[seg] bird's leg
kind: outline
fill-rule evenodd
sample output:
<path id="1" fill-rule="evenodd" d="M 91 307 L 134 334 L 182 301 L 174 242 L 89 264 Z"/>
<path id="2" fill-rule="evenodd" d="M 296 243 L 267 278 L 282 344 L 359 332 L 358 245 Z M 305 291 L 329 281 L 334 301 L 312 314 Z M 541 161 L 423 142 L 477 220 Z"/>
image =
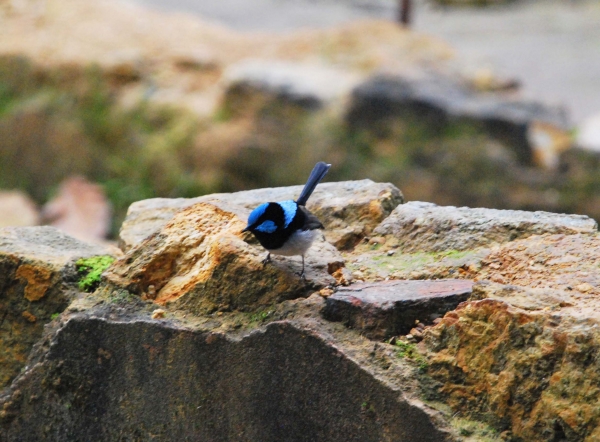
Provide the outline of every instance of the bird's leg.
<path id="1" fill-rule="evenodd" d="M 302 270 L 300 274 L 299 275 L 302 280 L 306 280 L 305 275 L 305 264 L 304 255 L 301 255 L 302 259 Z"/>
<path id="2" fill-rule="evenodd" d="M 269 252 L 266 257 L 262 262 L 262 263 L 264 267 L 267 263 L 271 262 L 271 259 L 270 252 Z"/>

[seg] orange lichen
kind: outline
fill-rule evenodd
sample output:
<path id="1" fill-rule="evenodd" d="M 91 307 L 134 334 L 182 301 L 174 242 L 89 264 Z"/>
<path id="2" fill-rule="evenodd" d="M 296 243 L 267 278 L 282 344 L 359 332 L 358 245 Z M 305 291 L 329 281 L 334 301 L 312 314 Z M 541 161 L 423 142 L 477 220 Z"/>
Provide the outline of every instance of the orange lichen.
<path id="1" fill-rule="evenodd" d="M 53 275 L 51 271 L 43 267 L 29 264 L 22 264 L 17 270 L 16 277 L 26 281 L 26 285 L 24 293 L 25 298 L 30 301 L 38 301 L 44 297 L 52 282 Z"/>

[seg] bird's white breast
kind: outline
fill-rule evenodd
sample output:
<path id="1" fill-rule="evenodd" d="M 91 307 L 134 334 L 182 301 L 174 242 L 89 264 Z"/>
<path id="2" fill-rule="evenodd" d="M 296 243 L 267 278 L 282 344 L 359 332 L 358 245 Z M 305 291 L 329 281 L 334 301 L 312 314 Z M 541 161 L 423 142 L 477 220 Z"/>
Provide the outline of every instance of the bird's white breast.
<path id="1" fill-rule="evenodd" d="M 304 230 L 306 231 L 299 230 L 292 234 L 290 237 L 282 247 L 274 250 L 268 249 L 269 252 L 273 254 L 287 256 L 304 255 L 318 236 L 320 234 L 318 230 Z"/>

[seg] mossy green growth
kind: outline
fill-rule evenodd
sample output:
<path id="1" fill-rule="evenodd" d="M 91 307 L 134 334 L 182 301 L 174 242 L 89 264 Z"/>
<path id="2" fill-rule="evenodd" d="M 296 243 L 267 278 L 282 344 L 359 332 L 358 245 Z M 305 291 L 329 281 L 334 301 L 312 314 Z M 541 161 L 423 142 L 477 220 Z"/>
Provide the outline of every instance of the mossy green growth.
<path id="1" fill-rule="evenodd" d="M 458 431 L 459 435 L 465 437 L 465 441 L 492 442 L 504 440 L 495 429 L 482 422 L 478 422 L 463 418 L 454 418 L 451 423 Z"/>
<path id="2" fill-rule="evenodd" d="M 396 340 L 395 346 L 398 348 L 397 353 L 397 357 L 409 359 L 413 361 L 418 364 L 418 369 L 421 373 L 428 369 L 428 364 L 426 358 L 418 352 L 418 350 L 415 344 L 409 343 L 400 340 Z"/>
<path id="3" fill-rule="evenodd" d="M 267 309 L 269 310 L 265 310 L 254 313 L 250 315 L 249 320 L 251 324 L 262 323 L 266 321 L 273 315 L 274 311 L 273 309 Z"/>
<path id="4" fill-rule="evenodd" d="M 97 288 L 100 282 L 100 278 L 102 273 L 115 261 L 114 257 L 107 255 L 102 255 L 89 258 L 85 258 L 79 259 L 76 263 L 77 272 L 82 276 L 78 283 L 79 289 L 86 292 L 92 292 Z"/>

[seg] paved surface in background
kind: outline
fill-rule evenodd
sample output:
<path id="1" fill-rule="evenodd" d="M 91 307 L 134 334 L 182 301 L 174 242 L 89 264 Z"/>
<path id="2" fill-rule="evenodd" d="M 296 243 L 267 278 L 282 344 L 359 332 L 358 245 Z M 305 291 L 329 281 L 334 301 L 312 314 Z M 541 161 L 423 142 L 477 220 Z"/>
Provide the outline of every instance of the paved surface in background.
<path id="1" fill-rule="evenodd" d="M 502 8 L 437 8 L 420 0 L 415 1 L 413 29 L 441 37 L 453 45 L 466 66 L 491 68 L 493 72 L 522 80 L 524 95 L 553 104 L 564 104 L 569 111 L 573 122 L 577 123 L 589 115 L 600 112 L 600 0 L 539 0 Z M 148 0 L 130 0 L 165 10 L 191 12 L 241 31 L 256 31 L 283 32 L 306 27 L 324 27 L 364 18 L 381 18 L 393 20 L 396 15 L 397 0 Z"/>

